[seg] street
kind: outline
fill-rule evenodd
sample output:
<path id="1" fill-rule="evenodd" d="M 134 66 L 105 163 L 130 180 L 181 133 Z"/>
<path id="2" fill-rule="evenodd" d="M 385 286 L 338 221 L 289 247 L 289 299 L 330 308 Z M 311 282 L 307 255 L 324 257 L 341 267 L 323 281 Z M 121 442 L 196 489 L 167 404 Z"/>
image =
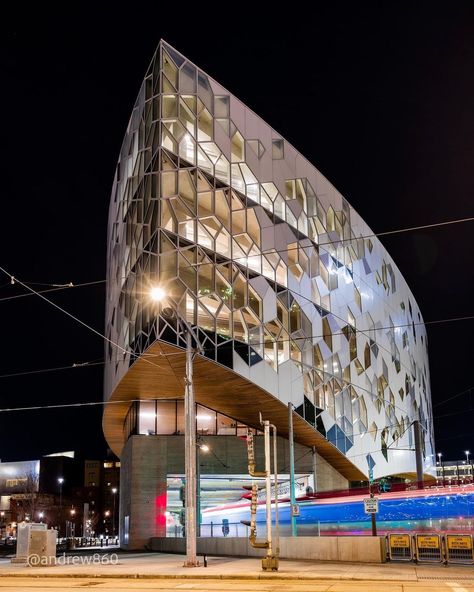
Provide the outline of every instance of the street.
<path id="1" fill-rule="evenodd" d="M 8 559 L 0 559 L 0 592 L 46 591 L 95 588 L 102 590 L 150 590 L 167 591 L 190 590 L 216 592 L 230 590 L 234 591 L 337 592 L 370 592 L 374 591 L 393 592 L 474 592 L 474 569 L 472 565 L 415 564 L 411 562 L 363 563 L 281 560 L 278 572 L 262 572 L 260 559 L 213 556 L 207 557 L 208 567 L 190 568 L 183 567 L 184 555 L 152 553 L 128 553 L 119 551 L 118 554 L 69 555 L 54 567 L 29 567 L 24 564 L 14 564 Z"/>
<path id="2" fill-rule="evenodd" d="M 120 578 L 106 579 L 65 577 L 67 578 L 35 577 L 24 578 L 14 577 L 0 577 L 0 591 L 5 592 L 42 591 L 78 589 L 91 588 L 103 590 L 158 590 L 164 592 L 170 591 L 191 590 L 206 592 L 211 592 L 232 590 L 234 592 L 261 591 L 276 592 L 358 592 L 376 591 L 391 592 L 442 592 L 469 592 L 474 591 L 474 573 L 471 578 L 464 583 L 459 577 L 458 580 L 405 582 L 360 581 L 344 581 L 283 579 L 257 580 L 215 579 L 178 579 L 172 578 L 148 579 Z"/>

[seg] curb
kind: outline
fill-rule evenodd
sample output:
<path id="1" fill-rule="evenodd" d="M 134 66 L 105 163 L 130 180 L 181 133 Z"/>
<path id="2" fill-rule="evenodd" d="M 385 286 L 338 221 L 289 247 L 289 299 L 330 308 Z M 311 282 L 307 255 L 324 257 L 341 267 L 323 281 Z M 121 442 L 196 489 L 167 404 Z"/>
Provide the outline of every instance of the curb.
<path id="1" fill-rule="evenodd" d="M 79 579 L 130 579 L 151 580 L 155 579 L 160 580 L 166 579 L 179 580 L 216 580 L 220 581 L 231 580 L 290 580 L 325 581 L 329 580 L 340 581 L 358 581 L 394 583 L 411 583 L 420 581 L 416 577 L 409 579 L 389 579 L 381 577 L 376 577 L 370 578 L 353 576 L 345 577 L 341 575 L 323 575 L 289 574 L 269 574 L 204 574 L 141 574 L 137 573 L 113 574 L 92 573 L 88 574 L 82 573 L 70 573 L 72 574 L 60 573 L 56 574 L 50 573 L 41 574 L 37 573 L 31 574 L 14 572 L 10 574 L 6 573 L 0 573 L 0 578 L 49 579 L 64 579 L 68 578 Z"/>

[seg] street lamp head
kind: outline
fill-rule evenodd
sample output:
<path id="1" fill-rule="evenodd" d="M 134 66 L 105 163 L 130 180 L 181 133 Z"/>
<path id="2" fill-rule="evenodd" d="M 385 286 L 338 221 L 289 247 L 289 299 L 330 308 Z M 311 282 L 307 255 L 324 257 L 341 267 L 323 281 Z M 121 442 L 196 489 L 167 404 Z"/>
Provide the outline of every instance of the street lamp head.
<path id="1" fill-rule="evenodd" d="M 465 452 L 466 455 L 469 455 L 470 453 L 469 449 L 468 451 L 467 449 Z"/>
<path id="2" fill-rule="evenodd" d="M 166 296 L 166 292 L 161 287 L 157 286 L 154 286 L 150 291 L 150 296 L 152 300 L 156 302 L 159 302 L 163 301 Z"/>
<path id="3" fill-rule="evenodd" d="M 442 457 L 442 453 L 440 452 L 438 452 L 438 457 L 441 458 Z"/>
<path id="4" fill-rule="evenodd" d="M 208 445 L 206 444 L 203 444 L 199 445 L 200 450 L 203 452 L 208 452 L 210 449 Z"/>
<path id="5" fill-rule="evenodd" d="M 44 514 L 43 512 L 39 512 L 39 518 L 42 519 L 43 519 L 44 515 Z"/>
<path id="6" fill-rule="evenodd" d="M 115 495 L 117 492 L 117 488 L 113 487 L 111 491 L 113 492 L 111 493 Z"/>
<path id="7" fill-rule="evenodd" d="M 58 483 L 61 485 L 63 484 L 64 480 L 64 478 L 63 477 L 59 477 L 58 479 Z"/>

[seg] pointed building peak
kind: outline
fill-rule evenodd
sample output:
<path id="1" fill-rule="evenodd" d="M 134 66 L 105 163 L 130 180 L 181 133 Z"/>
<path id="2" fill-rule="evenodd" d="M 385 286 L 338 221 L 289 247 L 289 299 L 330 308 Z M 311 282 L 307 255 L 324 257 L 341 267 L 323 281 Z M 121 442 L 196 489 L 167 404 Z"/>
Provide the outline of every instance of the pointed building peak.
<path id="1" fill-rule="evenodd" d="M 176 65 L 179 67 L 187 60 L 187 58 L 166 41 L 163 39 L 161 39 L 159 45 L 163 49 L 167 52 Z"/>

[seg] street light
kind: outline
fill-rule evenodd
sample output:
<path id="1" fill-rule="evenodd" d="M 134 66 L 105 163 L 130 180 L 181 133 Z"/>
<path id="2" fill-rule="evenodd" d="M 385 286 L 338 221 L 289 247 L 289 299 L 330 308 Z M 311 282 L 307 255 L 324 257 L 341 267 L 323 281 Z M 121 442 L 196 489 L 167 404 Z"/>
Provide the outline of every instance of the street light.
<path id="1" fill-rule="evenodd" d="M 113 487 L 111 491 L 112 491 L 113 497 L 113 522 L 112 529 L 113 537 L 115 537 L 115 526 L 116 506 L 116 497 L 117 491 L 118 491 L 116 487 Z"/>
<path id="2" fill-rule="evenodd" d="M 471 472 L 469 468 L 469 459 L 470 451 L 468 450 L 465 451 L 466 458 L 466 462 L 467 468 L 466 466 L 467 473 L 467 477 L 469 483 L 471 477 L 470 472 Z"/>
<path id="3" fill-rule="evenodd" d="M 59 536 L 61 536 L 62 524 L 61 526 L 62 516 L 62 486 L 64 482 L 64 478 L 62 476 L 57 479 L 59 486 L 60 501 L 59 508 Z"/>
<path id="4" fill-rule="evenodd" d="M 197 495 L 196 478 L 196 414 L 193 381 L 193 361 L 195 354 L 193 343 L 193 339 L 198 349 L 202 352 L 199 340 L 192 327 L 180 315 L 173 303 L 168 299 L 165 290 L 159 286 L 155 286 L 150 291 L 150 297 L 155 303 L 160 303 L 167 299 L 169 306 L 162 311 L 164 315 L 176 318 L 177 327 L 184 335 L 186 339 L 186 370 L 184 400 L 185 428 L 185 517 L 186 539 L 186 554 L 185 567 L 196 567 L 200 565 L 197 557 L 196 522 L 196 499 Z"/>
<path id="5" fill-rule="evenodd" d="M 442 485 L 444 486 L 445 477 L 444 474 L 444 468 L 441 460 L 442 456 L 442 452 L 438 452 L 437 454 L 439 462 L 441 469 Z"/>

